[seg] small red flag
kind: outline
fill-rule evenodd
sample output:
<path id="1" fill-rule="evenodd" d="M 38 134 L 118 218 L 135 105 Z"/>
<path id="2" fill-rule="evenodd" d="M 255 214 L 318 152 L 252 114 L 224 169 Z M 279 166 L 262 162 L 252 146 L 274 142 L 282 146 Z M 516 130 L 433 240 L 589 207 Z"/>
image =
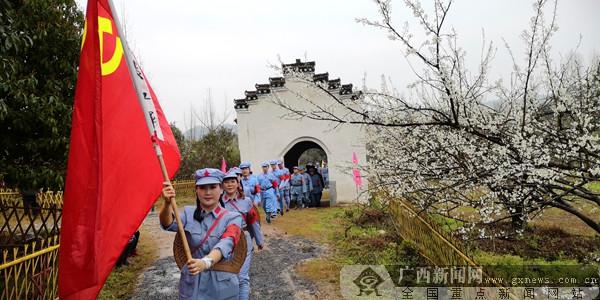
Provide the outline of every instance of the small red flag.
<path id="1" fill-rule="evenodd" d="M 359 169 L 357 167 L 358 163 L 358 159 L 356 154 L 357 153 L 353 152 L 352 157 L 352 161 L 355 166 L 353 169 L 353 179 L 357 187 L 362 187 L 362 180 Z"/>
<path id="2" fill-rule="evenodd" d="M 221 171 L 223 172 L 227 172 L 227 165 L 225 160 L 223 156 L 221 164 Z"/>
<path id="3" fill-rule="evenodd" d="M 88 0 L 86 20 L 75 98 L 64 201 L 59 263 L 59 295 L 61 299 L 95 299 L 132 234 L 137 230 L 161 192 L 163 177 L 152 142 L 154 138 L 161 147 L 169 177 L 173 176 L 179 167 L 180 155 L 169 125 L 153 92 L 138 65 L 135 73 L 147 86 L 145 109 L 141 108 L 124 56 L 129 54 L 123 48 L 110 7 L 107 0 Z M 155 128 L 155 136 L 151 138 L 148 127 L 151 123 Z M 147 122 L 145 113 L 152 117 Z"/>
<path id="4" fill-rule="evenodd" d="M 362 188 L 362 179 L 360 173 L 360 171 L 356 168 L 354 168 L 353 171 L 353 179 L 355 183 L 356 186 L 360 188 L 361 186 Z"/>

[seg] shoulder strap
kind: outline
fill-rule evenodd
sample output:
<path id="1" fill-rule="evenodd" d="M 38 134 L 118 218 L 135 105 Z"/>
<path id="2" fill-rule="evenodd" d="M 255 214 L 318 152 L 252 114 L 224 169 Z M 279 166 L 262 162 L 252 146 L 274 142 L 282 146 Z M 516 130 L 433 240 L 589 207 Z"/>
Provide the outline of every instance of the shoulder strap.
<path id="1" fill-rule="evenodd" d="M 229 203 L 240 213 L 242 213 L 239 208 L 235 205 L 233 198 L 232 200 L 229 200 L 228 203 Z"/>
<path id="2" fill-rule="evenodd" d="M 191 252 L 192 254 L 194 253 L 201 248 L 208 238 L 209 236 L 216 227 L 220 221 L 223 216 L 227 214 L 228 211 L 225 209 L 224 208 L 221 212 L 213 222 L 207 231 L 199 246 L 195 247 Z"/>

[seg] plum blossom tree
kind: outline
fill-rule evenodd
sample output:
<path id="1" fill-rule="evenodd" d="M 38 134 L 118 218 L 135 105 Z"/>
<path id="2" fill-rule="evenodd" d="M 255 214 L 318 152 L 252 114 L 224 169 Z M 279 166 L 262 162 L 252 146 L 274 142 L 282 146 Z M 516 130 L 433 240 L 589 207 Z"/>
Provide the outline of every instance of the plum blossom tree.
<path id="1" fill-rule="evenodd" d="M 457 32 L 447 29 L 446 21 L 453 4 L 452 0 L 435 0 L 432 15 L 427 14 L 418 0 L 404 0 L 426 34 L 426 39 L 417 41 L 406 26 L 399 28 L 394 25 L 390 0 L 375 0 L 380 16 L 380 20 L 358 19 L 360 23 L 382 29 L 403 48 L 418 79 L 408 87 L 410 96 L 404 97 L 384 83 L 379 90 L 364 90 L 354 99 L 343 98 L 325 83 L 316 82 L 310 73 L 296 72 L 286 74 L 327 95 L 336 109 L 303 99 L 311 105 L 309 110 L 275 99 L 277 103 L 299 117 L 333 122 L 341 126 L 352 124 L 366 126 L 369 131 L 368 156 L 371 188 L 384 188 L 429 212 L 461 220 L 466 224 L 463 229 L 474 228 L 475 222 L 458 213 L 463 206 L 473 207 L 480 213 L 476 222 L 493 223 L 509 219 L 515 230 L 521 230 L 526 223 L 549 207 L 555 207 L 575 216 L 600 234 L 600 195 L 592 187 L 600 178 L 600 60 L 596 57 L 586 62 L 573 52 L 556 63 L 551 57 L 551 39 L 556 30 L 556 1 L 534 0 L 534 13 L 528 28 L 521 34 L 526 50 L 524 57 L 518 59 L 506 44 L 514 65 L 508 82 L 491 80 L 489 72 L 496 50 L 492 43 L 485 43 L 477 69 L 468 69 L 465 63 L 466 52 L 457 42 Z"/>

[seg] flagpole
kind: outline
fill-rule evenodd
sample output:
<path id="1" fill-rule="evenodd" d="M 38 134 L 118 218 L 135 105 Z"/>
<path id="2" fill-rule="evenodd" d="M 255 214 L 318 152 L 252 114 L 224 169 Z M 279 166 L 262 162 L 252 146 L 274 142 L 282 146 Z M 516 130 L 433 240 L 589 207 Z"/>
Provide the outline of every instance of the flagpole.
<path id="1" fill-rule="evenodd" d="M 146 113 L 148 111 L 145 96 L 152 97 L 149 95 L 143 95 L 140 91 L 141 87 L 137 77 L 142 78 L 140 74 L 134 74 L 134 70 L 138 69 L 129 52 L 129 48 L 125 37 L 123 33 L 119 18 L 113 4 L 112 0 L 107 0 L 114 20 L 118 35 L 121 39 L 125 58 L 130 76 L 135 88 L 138 100 L 143 110 L 145 118 L 150 135 L 162 172 L 165 182 L 171 183 L 168 174 L 160 146 L 157 141 L 157 131 L 155 128 L 155 124 L 156 119 L 153 120 L 150 115 Z M 188 261 L 192 259 L 191 252 L 187 241 L 186 236 L 175 199 L 172 197 L 170 202 L 174 213 L 178 228 L 179 235 L 181 238 L 185 254 Z"/>

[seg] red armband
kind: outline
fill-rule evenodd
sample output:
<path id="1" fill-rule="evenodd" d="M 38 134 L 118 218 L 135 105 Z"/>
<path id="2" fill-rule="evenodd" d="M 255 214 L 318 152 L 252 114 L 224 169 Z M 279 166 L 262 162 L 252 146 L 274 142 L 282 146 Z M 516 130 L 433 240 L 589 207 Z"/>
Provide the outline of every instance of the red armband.
<path id="1" fill-rule="evenodd" d="M 252 206 L 252 207 L 246 216 L 246 222 L 247 226 L 251 225 L 257 222 L 260 218 L 260 217 L 256 209 L 256 207 Z"/>
<path id="2" fill-rule="evenodd" d="M 277 181 L 272 181 L 272 184 L 274 188 L 278 188 L 279 185 Z"/>
<path id="3" fill-rule="evenodd" d="M 260 193 L 261 191 L 260 183 L 259 185 L 258 183 L 255 187 L 255 193 Z"/>
<path id="4" fill-rule="evenodd" d="M 279 176 L 279 179 L 282 181 L 286 179 L 285 173 L 284 175 Z"/>
<path id="5" fill-rule="evenodd" d="M 234 246 L 235 247 L 239 241 L 240 237 L 241 231 L 240 227 L 235 224 L 229 224 L 231 225 L 227 226 L 224 232 L 221 237 L 221 241 L 222 240 L 229 237 L 233 238 Z"/>

